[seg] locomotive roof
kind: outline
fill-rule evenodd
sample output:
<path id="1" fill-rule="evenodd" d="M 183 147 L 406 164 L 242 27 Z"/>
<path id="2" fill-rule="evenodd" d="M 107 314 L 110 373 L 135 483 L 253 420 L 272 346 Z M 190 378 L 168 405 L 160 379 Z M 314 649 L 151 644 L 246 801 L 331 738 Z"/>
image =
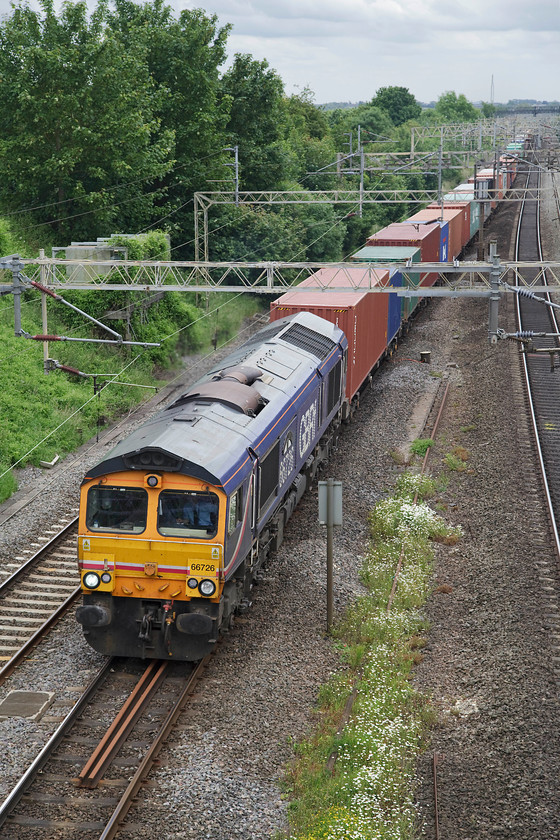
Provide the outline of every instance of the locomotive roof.
<path id="1" fill-rule="evenodd" d="M 116 446 L 106 457 L 88 472 L 85 481 L 100 476 L 131 469 L 158 472 L 180 472 L 215 485 L 237 485 L 236 476 L 251 468 L 249 448 L 258 456 L 264 455 L 276 440 L 275 429 L 279 418 L 326 362 L 338 345 L 346 346 L 346 340 L 342 331 L 332 324 L 310 313 L 304 312 L 275 322 L 261 330 L 192 386 L 167 408 L 159 412 Z"/>

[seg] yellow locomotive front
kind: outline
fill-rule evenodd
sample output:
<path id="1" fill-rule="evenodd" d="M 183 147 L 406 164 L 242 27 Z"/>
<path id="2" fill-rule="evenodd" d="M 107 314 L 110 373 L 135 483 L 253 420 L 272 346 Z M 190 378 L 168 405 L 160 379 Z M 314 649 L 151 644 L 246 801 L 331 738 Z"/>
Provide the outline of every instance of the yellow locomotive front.
<path id="1" fill-rule="evenodd" d="M 221 489 L 185 474 L 125 471 L 98 477 L 84 483 L 81 493 L 78 554 L 84 604 L 78 608 L 77 617 L 90 644 L 101 653 L 158 658 L 199 659 L 212 649 L 222 617 L 223 569 L 226 497 Z"/>

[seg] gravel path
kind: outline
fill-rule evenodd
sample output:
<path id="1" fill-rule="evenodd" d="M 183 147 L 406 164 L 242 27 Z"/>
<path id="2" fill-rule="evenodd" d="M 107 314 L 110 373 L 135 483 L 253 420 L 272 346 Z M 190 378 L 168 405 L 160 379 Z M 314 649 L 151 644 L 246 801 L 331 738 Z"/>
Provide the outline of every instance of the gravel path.
<path id="1" fill-rule="evenodd" d="M 433 471 L 440 472 L 440 460 L 456 440 L 470 450 L 469 473 L 453 474 L 441 502 L 447 504 L 449 521 L 462 523 L 466 537 L 457 547 L 441 549 L 436 579 L 453 587 L 451 594 L 433 596 L 428 609 L 432 627 L 424 660 L 416 672 L 416 686 L 431 693 L 440 718 L 432 747 L 447 756 L 441 765 L 442 817 L 446 840 L 488 837 L 547 838 L 559 836 L 558 763 L 553 747 L 558 743 L 557 690 L 552 662 L 552 626 L 544 626 L 548 602 L 537 574 L 547 543 L 524 423 L 517 420 L 513 407 L 517 386 L 515 350 L 510 346 L 487 346 L 487 305 L 473 300 L 442 300 L 423 311 L 393 358 L 381 369 L 323 476 L 343 481 L 345 524 L 335 532 L 335 611 L 340 611 L 361 589 L 356 574 L 367 539 L 366 516 L 372 505 L 390 489 L 399 470 L 389 452 L 416 438 L 441 376 L 452 383 Z M 236 625 L 214 657 L 173 741 L 119 836 L 141 840 L 163 835 L 170 840 L 266 840 L 273 832 L 286 830 L 286 805 L 277 786 L 285 763 L 292 758 L 292 743 L 312 727 L 312 710 L 319 686 L 339 665 L 325 637 L 325 532 L 317 525 L 317 494 L 308 493 L 288 525 L 285 542 L 254 593 L 253 606 Z M 0 721 L 0 732 L 6 745 L 0 777 L 0 794 L 5 794 L 102 658 L 88 648 L 71 616 L 0 692 L 32 685 L 57 692 L 50 716 L 36 723 L 19 720 Z M 56 508 L 63 512 L 76 505 L 77 488 L 86 464 L 78 458 L 55 478 L 30 470 L 31 482 L 50 482 L 34 502 L 3 525 L 0 543 L 2 567 L 51 521 Z M 431 752 L 419 763 L 419 805 L 431 837 Z M 418 364 L 420 350 L 431 350 L 432 365 Z M 499 231 L 500 254 L 508 235 Z M 80 453 L 94 462 L 100 453 Z"/>

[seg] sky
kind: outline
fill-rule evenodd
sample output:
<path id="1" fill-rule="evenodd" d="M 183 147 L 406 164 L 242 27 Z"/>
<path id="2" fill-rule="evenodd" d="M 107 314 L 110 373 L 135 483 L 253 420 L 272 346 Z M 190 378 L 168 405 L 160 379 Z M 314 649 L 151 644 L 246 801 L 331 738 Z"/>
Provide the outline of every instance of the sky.
<path id="1" fill-rule="evenodd" d="M 431 102 L 450 89 L 474 101 L 490 101 L 493 76 L 495 102 L 517 99 L 560 100 L 560 0 L 383 0 L 167 0 L 177 10 L 199 8 L 217 16 L 221 25 L 231 24 L 233 28 L 228 40 L 229 59 L 236 53 L 249 53 L 256 59 L 266 59 L 282 78 L 287 95 L 310 88 L 317 103 L 369 101 L 379 87 L 393 85 L 406 87 L 421 102 Z M 0 14 L 10 12 L 10 0 L 0 0 Z"/>

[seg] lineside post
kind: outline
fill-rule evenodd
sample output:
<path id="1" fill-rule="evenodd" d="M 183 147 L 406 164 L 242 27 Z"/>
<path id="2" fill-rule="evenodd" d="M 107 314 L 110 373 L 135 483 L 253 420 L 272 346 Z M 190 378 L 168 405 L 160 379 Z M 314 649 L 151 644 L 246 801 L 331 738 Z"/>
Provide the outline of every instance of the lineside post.
<path id="1" fill-rule="evenodd" d="M 41 299 L 42 327 L 43 335 L 48 335 L 47 308 L 47 295 L 42 292 Z M 48 374 L 50 371 L 48 362 L 49 358 L 49 345 L 48 341 L 43 341 L 44 373 Z M 46 276 L 45 265 L 41 265 L 40 274 L 40 279 L 42 287 L 46 285 Z M 39 259 L 45 259 L 45 254 L 44 249 L 40 249 L 39 254 Z"/>
<path id="2" fill-rule="evenodd" d="M 19 255 L 14 255 L 11 262 L 12 279 L 13 285 L 14 307 L 14 328 L 15 336 L 20 336 L 22 332 L 21 319 L 21 305 L 22 283 L 20 279 L 20 276 L 22 265 Z"/>
<path id="3" fill-rule="evenodd" d="M 342 524 L 342 482 L 330 478 L 326 481 L 318 481 L 319 499 L 319 525 L 327 525 L 327 633 L 331 631 L 333 612 L 333 526 Z"/>
<path id="4" fill-rule="evenodd" d="M 491 240 L 489 246 L 489 258 L 492 264 L 489 275 L 491 293 L 489 301 L 489 323 L 488 330 L 489 342 L 493 345 L 497 343 L 498 339 L 498 323 L 500 292 L 499 280 L 501 275 L 500 260 L 497 251 L 497 240 Z"/>

